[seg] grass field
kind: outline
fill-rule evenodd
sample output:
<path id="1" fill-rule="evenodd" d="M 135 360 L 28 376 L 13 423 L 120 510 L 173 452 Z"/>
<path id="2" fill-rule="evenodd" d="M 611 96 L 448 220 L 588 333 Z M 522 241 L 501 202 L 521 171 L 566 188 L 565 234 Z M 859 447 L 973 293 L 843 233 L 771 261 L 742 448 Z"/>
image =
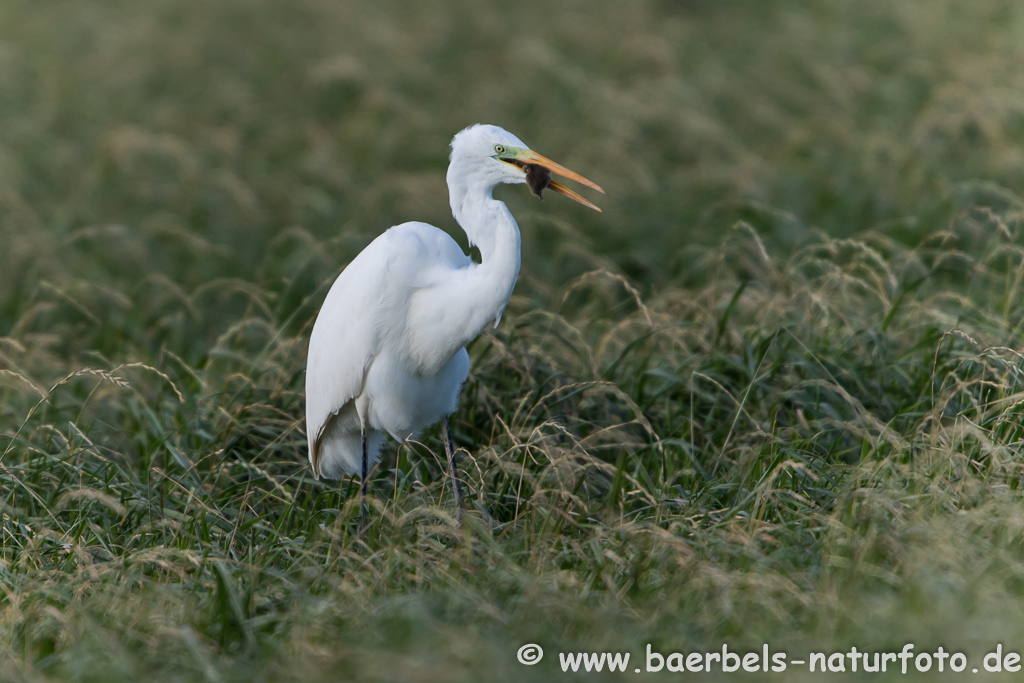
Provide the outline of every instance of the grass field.
<path id="1" fill-rule="evenodd" d="M 992 648 L 1024 652 L 1024 76 L 1024 6 L 1010 0 L 853 0 L 479 2 L 200 0 L 6 1 L 0 16 L 0 681 L 473 681 L 679 679 L 688 673 L 637 674 L 648 644 L 663 653 L 712 650 L 809 652 L 866 651 L 964 651 L 975 668 Z M 466 243 L 450 216 L 444 178 L 450 136 L 475 121 L 495 123 L 607 188 L 600 215 L 553 195 L 541 205 L 522 187 L 499 189 L 523 229 L 523 273 L 502 324 L 470 346 L 473 368 L 452 427 L 465 464 L 471 511 L 458 528 L 436 428 L 416 443 L 390 444 L 372 480 L 372 522 L 363 543 L 354 537 L 357 485 L 313 481 L 306 462 L 303 391 L 306 341 L 320 303 L 341 267 L 386 226 L 416 218 L 442 227 Z M 557 654 L 578 651 L 631 652 L 630 674 L 561 674 Z M 524 642 L 543 645 L 545 660 L 528 668 L 515 660 Z M 773 680 L 818 680 L 796 665 Z"/>

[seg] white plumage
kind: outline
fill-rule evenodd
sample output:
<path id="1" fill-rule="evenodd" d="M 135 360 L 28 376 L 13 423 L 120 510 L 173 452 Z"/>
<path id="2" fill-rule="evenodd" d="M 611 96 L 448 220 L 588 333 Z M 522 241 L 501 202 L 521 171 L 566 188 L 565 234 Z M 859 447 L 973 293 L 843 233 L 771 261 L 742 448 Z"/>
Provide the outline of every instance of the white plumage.
<path id="1" fill-rule="evenodd" d="M 387 433 L 401 442 L 455 411 L 461 387 L 469 372 L 469 358 L 465 348 L 489 324 L 497 324 L 513 290 L 520 267 L 520 233 L 505 204 L 491 197 L 497 183 L 526 183 L 530 164 L 601 189 L 581 176 L 529 150 L 518 138 L 496 126 L 477 125 L 461 131 L 452 141 L 451 161 L 447 176 L 453 214 L 472 244 L 480 248 L 481 263 L 474 263 L 447 233 L 425 223 L 411 222 L 392 227 L 363 250 L 339 276 L 326 297 L 311 334 L 306 375 L 306 422 L 310 462 L 315 476 L 336 480 L 348 473 L 361 473 L 364 484 L 369 468 L 377 459 Z M 558 183 L 545 180 L 541 184 L 595 209 L 593 205 Z M 450 440 L 446 438 L 454 483 L 458 480 Z"/>
<path id="2" fill-rule="evenodd" d="M 424 309 L 443 311 L 443 290 L 446 279 L 456 275 L 465 277 L 472 262 L 448 234 L 424 223 L 407 223 L 388 229 L 357 256 L 336 280 L 324 303 L 311 336 L 307 368 L 306 390 L 311 462 L 317 475 L 332 479 L 360 471 L 360 408 L 371 429 L 368 435 L 369 466 L 375 463 L 385 432 L 402 441 L 454 411 L 459 389 L 468 374 L 469 362 L 462 339 L 454 339 L 455 325 L 444 325 L 440 315 L 431 320 Z M 426 316 L 427 328 L 414 322 Z M 318 445 L 313 438 L 323 429 Z"/>

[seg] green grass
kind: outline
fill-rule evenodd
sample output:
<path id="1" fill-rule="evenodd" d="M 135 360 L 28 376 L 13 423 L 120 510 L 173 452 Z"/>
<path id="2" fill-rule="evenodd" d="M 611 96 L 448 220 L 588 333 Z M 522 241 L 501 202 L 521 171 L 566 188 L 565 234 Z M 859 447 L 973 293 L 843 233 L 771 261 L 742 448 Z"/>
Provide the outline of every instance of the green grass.
<path id="1" fill-rule="evenodd" d="M 211 680 L 521 681 L 559 679 L 558 651 L 675 651 L 773 648 L 796 656 L 814 650 L 964 650 L 977 660 L 996 645 L 1024 650 L 1024 294 L 1024 8 L 1008 0 L 913 2 L 617 2 L 519 3 L 297 0 L 6 2 L 0 11 L 0 680 L 32 681 Z M 302 389 L 306 341 L 320 302 L 341 267 L 386 226 L 412 218 L 440 225 L 466 243 L 449 215 L 444 173 L 450 136 L 478 120 L 498 124 L 608 189 L 597 215 L 556 197 L 539 205 L 523 188 L 499 189 L 523 228 L 524 270 L 502 324 L 469 347 L 474 366 L 452 426 L 464 463 L 472 511 L 458 528 L 437 430 L 388 451 L 372 482 L 372 521 L 363 543 L 354 537 L 358 485 L 313 481 L 306 463 Z M 548 654 L 535 668 L 515 662 L 517 648 L 540 642 Z M 814 679 L 794 668 L 775 679 Z"/>

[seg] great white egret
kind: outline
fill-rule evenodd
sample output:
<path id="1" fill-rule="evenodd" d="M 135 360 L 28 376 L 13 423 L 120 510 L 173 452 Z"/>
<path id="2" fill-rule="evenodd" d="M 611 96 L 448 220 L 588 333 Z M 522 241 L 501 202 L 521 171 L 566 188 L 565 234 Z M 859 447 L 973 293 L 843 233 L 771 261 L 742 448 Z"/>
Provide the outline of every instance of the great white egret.
<path id="1" fill-rule="evenodd" d="M 491 197 L 496 184 L 528 184 L 538 197 L 545 187 L 598 211 L 596 206 L 551 178 L 551 172 L 579 182 L 603 193 L 600 187 L 576 173 L 530 150 L 520 139 L 500 127 L 477 124 L 458 133 L 452 141 L 447 181 L 453 215 L 481 256 L 481 263 L 474 262 L 445 231 L 419 221 L 393 226 L 368 245 L 339 275 L 324 301 L 310 336 L 306 374 L 306 425 L 311 467 L 316 478 L 336 479 L 358 472 L 361 476 L 361 529 L 369 469 L 376 462 L 387 433 L 400 442 L 442 419 L 450 474 L 460 520 L 464 503 L 448 416 L 455 410 L 461 386 L 468 376 L 469 357 L 465 347 L 490 324 L 497 325 L 513 290 L 520 268 L 520 231 L 506 204 Z"/>

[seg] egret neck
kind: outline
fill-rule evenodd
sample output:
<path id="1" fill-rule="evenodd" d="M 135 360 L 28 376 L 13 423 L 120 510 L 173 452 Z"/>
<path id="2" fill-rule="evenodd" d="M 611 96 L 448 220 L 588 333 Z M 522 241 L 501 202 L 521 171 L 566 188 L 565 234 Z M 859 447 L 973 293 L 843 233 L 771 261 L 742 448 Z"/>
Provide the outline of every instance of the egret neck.
<path id="1" fill-rule="evenodd" d="M 497 325 L 513 291 L 521 265 L 521 238 L 518 226 L 504 202 L 494 199 L 491 194 L 496 183 L 485 177 L 463 172 L 453 163 L 448 173 L 451 208 L 455 218 L 466 234 L 470 245 L 479 247 L 482 262 L 471 264 L 466 271 L 459 305 L 465 312 L 465 341 L 460 346 L 472 340 L 489 324 Z"/>

